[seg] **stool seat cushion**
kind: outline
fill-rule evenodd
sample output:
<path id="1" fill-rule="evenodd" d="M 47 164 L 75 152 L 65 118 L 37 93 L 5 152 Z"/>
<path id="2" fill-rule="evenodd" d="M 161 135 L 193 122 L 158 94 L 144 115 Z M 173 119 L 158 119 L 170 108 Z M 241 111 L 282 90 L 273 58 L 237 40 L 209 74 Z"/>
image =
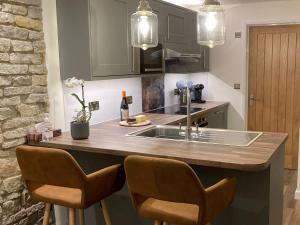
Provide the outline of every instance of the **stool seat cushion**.
<path id="1" fill-rule="evenodd" d="M 37 187 L 35 187 L 31 188 L 31 195 L 34 200 L 63 206 L 70 208 L 81 208 L 82 206 L 82 192 L 80 189 L 74 188 L 63 187 L 51 185 L 43 185 L 39 186 L 33 185 Z"/>
<path id="2" fill-rule="evenodd" d="M 156 220 L 158 218 L 171 224 L 182 225 L 197 225 L 199 217 L 199 206 L 193 204 L 181 203 L 172 202 L 160 200 L 152 198 L 149 198 L 138 206 L 138 213 L 143 217 Z"/>

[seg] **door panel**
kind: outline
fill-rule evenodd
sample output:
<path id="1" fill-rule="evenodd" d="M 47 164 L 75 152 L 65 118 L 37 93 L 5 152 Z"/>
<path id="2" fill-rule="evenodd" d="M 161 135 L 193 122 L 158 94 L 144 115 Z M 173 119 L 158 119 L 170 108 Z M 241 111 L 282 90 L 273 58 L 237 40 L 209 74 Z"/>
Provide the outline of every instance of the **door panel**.
<path id="1" fill-rule="evenodd" d="M 153 1 L 149 1 L 149 3 L 154 13 L 157 15 L 158 19 L 158 29 L 159 43 L 163 43 L 164 42 L 164 38 L 166 29 L 165 9 L 166 5 L 162 2 L 155 0 L 151 0 Z"/>
<path id="2" fill-rule="evenodd" d="M 91 32 L 91 44 L 92 66 L 92 70 L 93 76 L 99 77 L 103 76 L 120 75 L 133 73 L 133 49 L 131 46 L 130 23 L 130 15 L 134 12 L 136 7 L 137 7 L 138 1 L 121 0 L 90 0 Z"/>
<path id="3" fill-rule="evenodd" d="M 264 79 L 261 79 L 264 77 L 265 57 L 265 35 L 258 35 L 258 43 L 257 68 L 257 72 L 256 87 L 257 85 L 256 92 L 256 113 L 255 111 L 256 117 L 256 129 L 259 130 L 263 130 L 263 107 L 264 83 Z"/>
<path id="4" fill-rule="evenodd" d="M 274 34 L 273 41 L 273 51 L 272 55 L 273 59 L 272 67 L 272 71 L 271 92 L 271 101 L 270 126 L 270 131 L 274 132 L 278 131 L 278 124 L 277 122 L 279 118 L 278 116 L 279 106 L 279 100 L 278 102 L 279 96 L 279 91 L 280 91 L 279 87 L 280 67 L 280 47 L 281 39 L 280 34 Z"/>
<path id="5" fill-rule="evenodd" d="M 300 25 L 291 25 L 289 26 L 250 27 L 249 54 L 249 77 L 248 88 L 249 92 L 248 117 L 248 129 L 253 130 L 269 132 L 285 132 L 290 135 L 286 144 L 285 163 L 286 168 L 294 169 L 297 168 L 298 160 L 299 135 L 300 115 L 300 106 L 299 102 L 300 90 Z"/>
<path id="6" fill-rule="evenodd" d="M 281 36 L 281 40 L 280 59 L 280 68 L 279 87 L 279 107 L 278 118 L 280 118 L 278 121 L 278 131 L 281 132 L 285 132 L 285 127 L 286 101 L 286 86 L 287 68 L 288 42 L 288 34 L 282 34 Z"/>
<path id="7" fill-rule="evenodd" d="M 172 6 L 167 5 L 166 8 L 166 19 L 167 23 L 166 30 L 166 47 L 171 49 L 174 50 L 182 52 L 186 52 L 188 48 L 188 37 L 189 33 L 188 30 L 188 26 L 191 26 L 188 23 L 189 12 L 190 11 L 179 8 Z"/>

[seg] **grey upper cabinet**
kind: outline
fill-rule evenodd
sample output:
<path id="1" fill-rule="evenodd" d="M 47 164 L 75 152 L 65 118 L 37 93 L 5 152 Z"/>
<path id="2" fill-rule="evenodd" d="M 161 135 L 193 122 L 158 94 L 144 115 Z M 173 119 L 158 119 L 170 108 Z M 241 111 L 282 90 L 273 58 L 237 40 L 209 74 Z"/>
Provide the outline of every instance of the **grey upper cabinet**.
<path id="1" fill-rule="evenodd" d="M 57 5 L 58 33 L 61 77 L 64 79 L 74 76 L 87 80 L 116 78 L 121 77 L 135 76 L 140 73 L 140 67 L 139 63 L 140 55 L 140 49 L 131 47 L 131 37 L 130 20 L 131 14 L 135 12 L 138 5 L 139 0 L 56 0 Z M 158 0 L 149 0 L 150 5 L 158 17 L 159 28 L 159 42 L 163 44 L 163 47 L 184 53 L 203 53 L 206 57 L 203 61 L 204 68 L 208 68 L 208 51 L 204 49 L 196 43 L 196 12 Z M 209 69 L 203 69 L 204 72 Z"/>
<path id="2" fill-rule="evenodd" d="M 138 4 L 138 0 L 90 0 L 90 31 L 91 59 L 92 76 L 97 77 L 116 76 L 139 73 L 135 71 L 133 57 L 136 57 L 133 47 L 131 45 L 130 22 L 130 16 L 135 10 Z"/>
<path id="3" fill-rule="evenodd" d="M 60 66 L 61 79 L 66 79 L 75 76 L 79 78 L 87 80 L 91 80 L 90 59 L 89 29 L 89 6 L 88 1 L 84 0 L 56 0 L 57 11 L 58 31 L 59 50 Z"/>
<path id="4" fill-rule="evenodd" d="M 158 29 L 159 43 L 164 43 L 165 34 L 166 26 L 165 12 L 166 10 L 166 4 L 158 0 L 149 0 L 149 3 L 154 13 L 157 15 L 158 19 Z"/>
<path id="5" fill-rule="evenodd" d="M 167 26 L 165 36 L 165 41 L 164 43 L 166 47 L 175 50 L 179 51 L 184 52 L 188 49 L 188 42 L 189 44 L 188 38 L 190 34 L 189 29 L 190 24 L 188 24 L 189 18 L 189 11 L 178 7 L 167 5 L 166 10 L 166 16 Z"/>
<path id="6" fill-rule="evenodd" d="M 130 16 L 135 11 L 138 4 L 138 0 L 57 0 L 57 10 L 59 41 L 59 47 L 61 74 L 61 78 L 64 79 L 74 76 L 87 80 L 112 78 L 122 76 L 127 76 L 139 74 L 139 49 L 131 48 L 130 21 Z"/>

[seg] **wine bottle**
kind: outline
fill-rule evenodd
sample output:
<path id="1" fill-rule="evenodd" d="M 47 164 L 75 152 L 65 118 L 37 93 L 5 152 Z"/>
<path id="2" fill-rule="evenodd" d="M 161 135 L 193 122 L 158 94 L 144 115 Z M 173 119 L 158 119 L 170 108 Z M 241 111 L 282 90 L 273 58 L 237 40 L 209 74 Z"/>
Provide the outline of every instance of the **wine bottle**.
<path id="1" fill-rule="evenodd" d="M 124 89 L 122 92 L 122 98 L 120 110 L 121 117 L 121 121 L 124 121 L 128 119 L 129 117 L 129 107 L 127 101 L 126 95 L 126 91 Z"/>

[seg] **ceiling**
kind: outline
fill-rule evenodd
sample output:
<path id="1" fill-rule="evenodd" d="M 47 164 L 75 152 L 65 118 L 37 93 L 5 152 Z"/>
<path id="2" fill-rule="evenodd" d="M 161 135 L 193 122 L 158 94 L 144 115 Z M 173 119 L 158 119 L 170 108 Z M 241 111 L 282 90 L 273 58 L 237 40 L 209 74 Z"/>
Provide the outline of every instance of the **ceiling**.
<path id="1" fill-rule="evenodd" d="M 203 0 L 164 0 L 164 1 L 189 8 L 194 8 L 200 6 L 205 1 Z M 280 1 L 292 1 L 290 0 L 219 0 L 221 3 L 222 4 L 226 5 L 239 4 L 255 3 L 262 2 Z"/>

